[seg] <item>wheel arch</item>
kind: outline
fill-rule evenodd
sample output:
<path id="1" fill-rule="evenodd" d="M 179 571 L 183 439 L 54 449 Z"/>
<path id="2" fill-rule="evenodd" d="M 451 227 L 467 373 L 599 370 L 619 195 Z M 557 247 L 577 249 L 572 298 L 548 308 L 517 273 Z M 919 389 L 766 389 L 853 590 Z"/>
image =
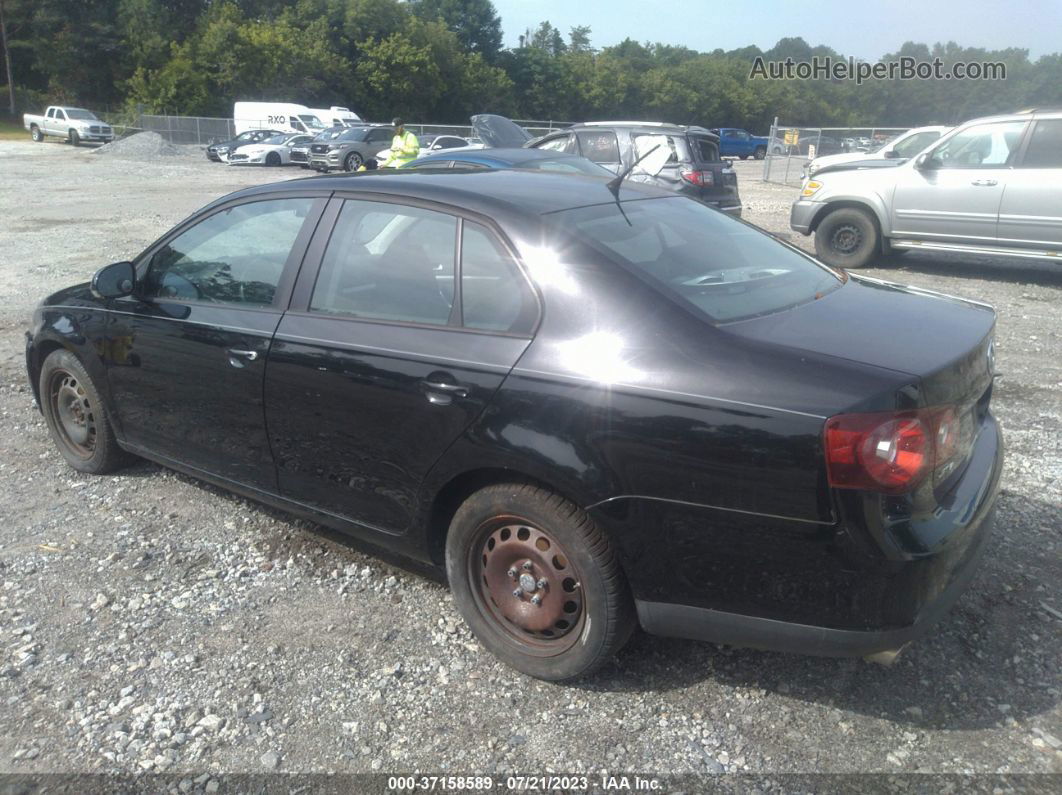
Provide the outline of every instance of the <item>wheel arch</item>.
<path id="1" fill-rule="evenodd" d="M 815 215 L 810 225 L 808 234 L 815 233 L 824 219 L 836 210 L 845 209 L 855 209 L 867 212 L 875 225 L 879 238 L 879 249 L 883 246 L 886 239 L 886 231 L 887 225 L 884 220 L 884 208 L 877 207 L 874 203 L 863 200 L 846 198 L 829 201 L 823 209 Z"/>

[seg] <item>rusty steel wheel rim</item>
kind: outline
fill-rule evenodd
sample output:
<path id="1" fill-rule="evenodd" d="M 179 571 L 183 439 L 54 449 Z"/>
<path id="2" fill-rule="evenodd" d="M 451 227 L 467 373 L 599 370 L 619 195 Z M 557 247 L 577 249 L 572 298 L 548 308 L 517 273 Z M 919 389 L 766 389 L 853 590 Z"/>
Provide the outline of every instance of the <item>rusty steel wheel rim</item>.
<path id="1" fill-rule="evenodd" d="M 49 396 L 57 430 L 65 446 L 76 455 L 83 458 L 91 458 L 96 448 L 97 436 L 97 428 L 94 410 L 87 393 L 78 377 L 66 370 L 58 369 L 52 373 L 49 383 Z"/>
<path id="2" fill-rule="evenodd" d="M 578 639 L 584 622 L 585 610 L 582 579 L 569 554 L 549 531 L 521 518 L 503 515 L 489 520 L 479 528 L 469 561 L 469 575 L 480 609 L 504 632 L 535 653 L 557 654 L 571 647 Z"/>

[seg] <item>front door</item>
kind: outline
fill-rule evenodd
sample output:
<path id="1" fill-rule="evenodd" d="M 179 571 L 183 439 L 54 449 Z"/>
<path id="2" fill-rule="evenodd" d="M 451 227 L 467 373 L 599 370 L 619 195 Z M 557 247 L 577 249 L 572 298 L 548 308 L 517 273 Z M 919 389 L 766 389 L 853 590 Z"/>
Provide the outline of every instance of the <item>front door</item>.
<path id="1" fill-rule="evenodd" d="M 415 509 L 418 489 L 429 469 L 483 410 L 527 345 L 538 312 L 533 296 L 511 257 L 492 230 L 442 211 L 354 198 L 343 202 L 333 229 L 318 231 L 288 312 L 279 326 L 270 354 L 266 378 L 267 419 L 282 495 L 390 534 L 406 530 Z M 322 256 L 316 280 L 309 259 Z"/>
<path id="2" fill-rule="evenodd" d="M 110 339 L 121 340 L 108 360 L 108 379 L 124 440 L 136 447 L 234 481 L 275 492 L 275 471 L 265 431 L 262 389 L 268 350 L 282 311 L 280 302 L 287 294 L 316 217 L 326 200 L 293 196 L 231 205 L 195 221 L 152 251 L 138 264 L 137 295 L 114 301 Z"/>
<path id="3" fill-rule="evenodd" d="M 1002 242 L 1012 245 L 1062 252 L 1062 157 L 1062 118 L 1036 121 L 1021 160 L 1010 176 L 1000 205 L 999 236 Z"/>
<path id="4" fill-rule="evenodd" d="M 921 167 L 901 166 L 896 170 L 897 180 L 893 198 L 891 224 L 894 237 L 965 243 L 993 243 L 996 239 L 1000 204 L 1025 123 L 1020 121 L 990 123 L 974 125 L 945 140 L 930 152 Z"/>

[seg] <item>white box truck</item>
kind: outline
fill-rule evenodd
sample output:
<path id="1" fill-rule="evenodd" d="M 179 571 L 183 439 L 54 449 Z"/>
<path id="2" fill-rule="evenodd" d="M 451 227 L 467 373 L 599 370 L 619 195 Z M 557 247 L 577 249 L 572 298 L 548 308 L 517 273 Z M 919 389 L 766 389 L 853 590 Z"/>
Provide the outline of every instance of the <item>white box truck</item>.
<path id="1" fill-rule="evenodd" d="M 324 124 L 326 128 L 333 126 L 342 127 L 363 126 L 365 122 L 355 113 L 344 107 L 334 106 L 326 109 L 322 108 L 310 108 L 310 112 L 317 116 Z"/>
<path id="2" fill-rule="evenodd" d="M 327 127 L 316 114 L 304 105 L 278 102 L 235 102 L 233 114 L 236 135 L 249 130 L 264 129 L 274 129 L 282 132 L 316 134 Z"/>

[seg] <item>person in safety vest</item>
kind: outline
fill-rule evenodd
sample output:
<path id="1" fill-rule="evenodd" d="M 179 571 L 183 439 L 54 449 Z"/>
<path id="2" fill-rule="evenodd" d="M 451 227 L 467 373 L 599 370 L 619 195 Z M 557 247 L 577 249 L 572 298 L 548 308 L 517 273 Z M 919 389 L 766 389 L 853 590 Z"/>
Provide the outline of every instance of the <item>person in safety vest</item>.
<path id="1" fill-rule="evenodd" d="M 379 168 L 398 168 L 416 158 L 419 154 L 420 146 L 416 135 L 409 131 L 405 131 L 403 119 L 395 117 L 392 123 L 395 129 L 395 133 L 388 158 L 380 164 Z"/>

